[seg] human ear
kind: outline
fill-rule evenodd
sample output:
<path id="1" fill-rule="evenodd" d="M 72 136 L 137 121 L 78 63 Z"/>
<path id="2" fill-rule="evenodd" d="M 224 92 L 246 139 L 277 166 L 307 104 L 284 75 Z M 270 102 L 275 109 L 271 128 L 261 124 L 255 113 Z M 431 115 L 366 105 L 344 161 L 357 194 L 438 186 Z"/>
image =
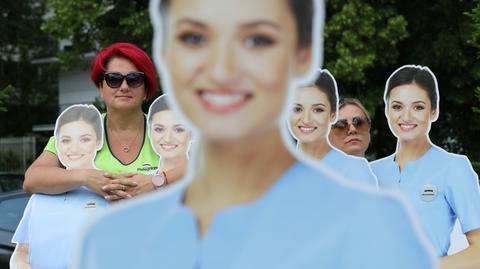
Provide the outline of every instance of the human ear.
<path id="1" fill-rule="evenodd" d="M 304 48 L 300 48 L 296 56 L 296 59 L 295 74 L 297 78 L 302 78 L 306 76 L 308 74 L 312 67 L 312 48 L 310 47 L 306 47 Z"/>
<path id="2" fill-rule="evenodd" d="M 336 120 L 336 112 L 332 112 L 331 114 L 330 112 L 330 124 L 333 124 Z"/>

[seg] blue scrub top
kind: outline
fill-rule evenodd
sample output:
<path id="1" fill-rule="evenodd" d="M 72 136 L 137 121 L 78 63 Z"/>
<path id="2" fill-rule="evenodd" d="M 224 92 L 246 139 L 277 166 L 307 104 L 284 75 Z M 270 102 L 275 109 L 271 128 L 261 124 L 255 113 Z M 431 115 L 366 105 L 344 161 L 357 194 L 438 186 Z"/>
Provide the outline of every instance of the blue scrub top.
<path id="1" fill-rule="evenodd" d="M 76 268 L 169 268 L 182 269 L 203 268 L 216 269 L 287 268 L 386 269 L 423 269 L 434 268 L 435 261 L 424 240 L 420 242 L 417 231 L 413 228 L 410 216 L 400 202 L 392 196 L 374 191 L 368 192 L 346 186 L 326 176 L 323 172 L 298 162 L 287 170 L 262 197 L 251 203 L 225 208 L 216 214 L 207 233 L 200 238 L 194 213 L 182 204 L 183 188 L 166 196 L 161 193 L 155 193 L 121 205 L 110 211 L 91 225 L 84 236 Z"/>
<path id="2" fill-rule="evenodd" d="M 68 268 L 72 265 L 73 259 L 73 249 L 77 242 L 81 230 L 87 219 L 98 213 L 108 206 L 108 202 L 102 197 L 82 187 L 66 193 L 55 195 L 36 194 L 32 195 L 26 208 L 22 219 L 13 237 L 12 242 L 29 244 L 29 260 L 32 268 L 37 269 L 45 268 L 54 269 Z"/>
<path id="3" fill-rule="evenodd" d="M 333 147 L 320 161 L 320 162 L 346 179 L 349 179 L 355 182 L 364 184 L 378 188 L 377 178 L 372 171 L 366 159 L 364 158 L 348 155 L 341 151 Z"/>
<path id="4" fill-rule="evenodd" d="M 480 228 L 480 195 L 478 177 L 466 156 L 449 153 L 436 146 L 432 146 L 419 160 L 405 164 L 401 173 L 394 155 L 372 162 L 371 166 L 378 179 L 380 188 L 387 189 L 399 189 L 413 205 L 427 235 L 434 246 L 438 256 L 446 256 L 450 245 L 450 235 L 457 217 L 460 221 L 463 233 Z"/>

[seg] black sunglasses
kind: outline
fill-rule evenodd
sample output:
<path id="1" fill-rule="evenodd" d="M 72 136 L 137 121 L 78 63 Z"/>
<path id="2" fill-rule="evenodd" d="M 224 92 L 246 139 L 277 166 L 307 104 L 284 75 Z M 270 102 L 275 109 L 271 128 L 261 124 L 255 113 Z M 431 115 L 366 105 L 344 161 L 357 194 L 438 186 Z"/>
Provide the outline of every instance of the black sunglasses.
<path id="1" fill-rule="evenodd" d="M 335 124 L 332 125 L 332 132 L 337 135 L 343 135 L 348 134 L 349 126 L 351 124 L 353 125 L 358 132 L 365 132 L 369 130 L 371 122 L 367 118 L 363 117 L 353 117 L 351 123 L 348 122 L 347 119 L 338 120 Z"/>
<path id="2" fill-rule="evenodd" d="M 119 88 L 122 84 L 125 79 L 126 81 L 128 86 L 132 88 L 137 88 L 144 84 L 145 80 L 145 74 L 142 72 L 133 72 L 126 74 L 128 75 L 122 75 L 121 73 L 115 72 L 111 72 L 113 73 L 104 73 L 103 77 L 107 85 L 111 88 Z"/>

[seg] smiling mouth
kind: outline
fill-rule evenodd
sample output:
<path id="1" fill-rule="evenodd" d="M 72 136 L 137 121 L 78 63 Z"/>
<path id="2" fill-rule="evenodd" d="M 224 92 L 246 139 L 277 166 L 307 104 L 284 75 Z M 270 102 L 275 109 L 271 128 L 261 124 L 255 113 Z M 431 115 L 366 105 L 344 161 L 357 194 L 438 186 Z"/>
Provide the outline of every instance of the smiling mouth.
<path id="1" fill-rule="evenodd" d="M 243 107 L 253 98 L 253 94 L 246 92 L 232 89 L 228 89 L 210 90 L 202 89 L 197 91 L 197 95 L 199 96 L 201 102 L 206 109 L 214 113 L 224 114 L 234 112 L 239 110 Z"/>
<path id="2" fill-rule="evenodd" d="M 67 158 L 73 161 L 76 161 L 82 159 L 84 155 L 82 154 L 67 154 Z"/>
<path id="3" fill-rule="evenodd" d="M 160 145 L 163 150 L 166 151 L 171 151 L 177 148 L 178 146 L 174 144 L 162 144 Z"/>
<path id="4" fill-rule="evenodd" d="M 415 124 L 398 124 L 401 130 L 405 132 L 407 132 L 411 131 L 418 126 Z"/>
<path id="5" fill-rule="evenodd" d="M 318 127 L 312 127 L 298 126 L 299 129 L 301 133 L 306 134 L 310 134 L 314 132 L 317 128 Z"/>

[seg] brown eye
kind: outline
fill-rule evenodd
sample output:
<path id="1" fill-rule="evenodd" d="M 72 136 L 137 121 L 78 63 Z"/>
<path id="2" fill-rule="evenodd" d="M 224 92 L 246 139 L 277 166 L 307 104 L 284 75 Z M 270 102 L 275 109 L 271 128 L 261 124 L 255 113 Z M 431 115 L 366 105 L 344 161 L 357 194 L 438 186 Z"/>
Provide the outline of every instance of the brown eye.
<path id="1" fill-rule="evenodd" d="M 296 105 L 293 109 L 293 112 L 296 113 L 301 113 L 303 110 L 301 107 L 297 106 Z"/>

